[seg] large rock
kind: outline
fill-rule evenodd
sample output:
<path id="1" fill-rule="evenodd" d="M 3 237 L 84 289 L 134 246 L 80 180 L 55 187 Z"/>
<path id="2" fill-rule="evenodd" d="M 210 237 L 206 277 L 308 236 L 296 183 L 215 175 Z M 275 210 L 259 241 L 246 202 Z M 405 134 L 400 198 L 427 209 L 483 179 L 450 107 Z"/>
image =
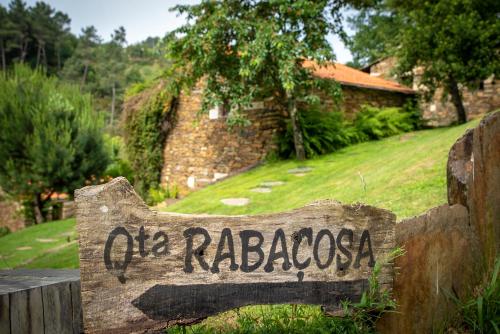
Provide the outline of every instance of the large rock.
<path id="1" fill-rule="evenodd" d="M 396 313 L 388 313 L 378 323 L 379 330 L 383 333 L 430 333 L 439 328 L 453 313 L 455 306 L 447 294 L 451 294 L 460 297 L 465 297 L 479 281 L 482 273 L 480 260 L 481 254 L 474 226 L 470 226 L 467 209 L 461 205 L 444 205 L 432 209 L 420 216 L 405 220 L 396 225 L 396 243 L 405 249 L 406 254 L 395 260 L 395 267 L 397 271 L 394 282 L 393 295 L 398 305 Z"/>
<path id="2" fill-rule="evenodd" d="M 484 118 L 476 128 L 465 133 L 453 146 L 450 151 L 447 168 L 448 180 L 448 200 L 450 205 L 457 204 L 465 205 L 470 211 L 470 221 L 477 229 L 483 254 L 486 265 L 491 268 L 496 258 L 500 253 L 500 112 L 494 112 Z"/>

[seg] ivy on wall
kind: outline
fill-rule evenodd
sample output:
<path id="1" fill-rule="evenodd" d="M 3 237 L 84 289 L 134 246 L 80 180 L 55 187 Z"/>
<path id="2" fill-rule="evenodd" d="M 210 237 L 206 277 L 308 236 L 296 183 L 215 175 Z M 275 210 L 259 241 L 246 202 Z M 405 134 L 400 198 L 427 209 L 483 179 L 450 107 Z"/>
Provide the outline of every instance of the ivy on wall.
<path id="1" fill-rule="evenodd" d="M 163 80 L 161 83 L 134 96 L 129 96 L 125 104 L 124 128 L 127 151 L 135 176 L 133 181 L 134 187 L 139 194 L 149 203 L 149 189 L 159 187 L 163 162 L 163 151 L 166 139 L 170 131 L 174 126 L 176 101 L 179 94 L 179 85 L 174 81 L 167 82 Z"/>

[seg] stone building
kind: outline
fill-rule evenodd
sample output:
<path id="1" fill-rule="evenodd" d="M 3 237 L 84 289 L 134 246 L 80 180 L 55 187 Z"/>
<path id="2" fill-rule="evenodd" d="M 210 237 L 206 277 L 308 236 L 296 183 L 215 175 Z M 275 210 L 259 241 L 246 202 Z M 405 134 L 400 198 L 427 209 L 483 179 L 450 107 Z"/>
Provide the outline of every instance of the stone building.
<path id="1" fill-rule="evenodd" d="M 198 115 L 201 109 L 202 91 L 200 86 L 189 94 L 181 94 L 177 103 L 175 125 L 168 135 L 164 150 L 164 166 L 162 172 L 162 185 L 177 186 L 182 194 L 191 189 L 199 188 L 235 173 L 252 167 L 259 163 L 275 148 L 275 136 L 283 130 L 287 114 L 271 99 L 254 102 L 246 112 L 251 124 L 245 127 L 236 127 L 230 130 L 226 124 L 226 116 L 220 108 L 214 107 L 208 114 Z M 342 85 L 343 99 L 339 106 L 330 101 L 325 101 L 326 107 L 339 108 L 350 118 L 365 104 L 380 107 L 402 106 L 407 99 L 414 96 L 413 90 L 398 83 L 379 78 L 341 64 L 333 64 L 326 67 L 315 67 L 314 75 L 327 79 L 334 79 Z M 315 66 L 311 62 L 304 66 Z"/>
<path id="2" fill-rule="evenodd" d="M 479 89 L 473 91 L 466 88 L 462 89 L 462 96 L 464 105 L 468 119 L 478 118 L 486 113 L 500 108 L 500 87 L 493 76 L 480 83 Z M 422 98 L 420 105 L 422 111 L 422 115 L 426 125 L 431 127 L 451 125 L 457 121 L 456 109 L 452 103 L 450 97 L 443 98 L 443 88 L 438 88 L 429 102 Z M 369 74 L 374 77 L 381 78 L 394 82 L 398 82 L 394 72 L 397 61 L 396 57 L 387 57 L 376 61 L 361 70 Z M 413 90 L 423 93 L 425 88 L 418 85 L 418 72 L 417 70 L 413 86 Z"/>

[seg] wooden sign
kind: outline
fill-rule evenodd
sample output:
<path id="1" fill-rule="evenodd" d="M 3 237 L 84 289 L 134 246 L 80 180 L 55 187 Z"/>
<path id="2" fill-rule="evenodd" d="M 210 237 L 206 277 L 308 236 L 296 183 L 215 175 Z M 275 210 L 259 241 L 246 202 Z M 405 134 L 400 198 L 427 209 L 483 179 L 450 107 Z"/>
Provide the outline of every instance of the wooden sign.
<path id="1" fill-rule="evenodd" d="M 178 324 L 189 324 L 209 316 L 241 306 L 257 304 L 318 304 L 330 310 L 337 310 L 342 300 L 358 301 L 368 286 L 368 279 L 376 261 L 383 261 L 395 246 L 395 215 L 388 211 L 364 205 L 343 205 L 334 201 L 322 201 L 290 212 L 250 216 L 186 215 L 151 211 L 138 196 L 125 178 L 117 178 L 106 184 L 84 188 L 76 191 L 78 231 L 80 236 L 80 261 L 82 297 L 85 331 L 92 333 L 122 333 L 152 331 Z M 380 285 L 391 288 L 393 270 L 391 264 L 385 264 L 379 277 Z"/>

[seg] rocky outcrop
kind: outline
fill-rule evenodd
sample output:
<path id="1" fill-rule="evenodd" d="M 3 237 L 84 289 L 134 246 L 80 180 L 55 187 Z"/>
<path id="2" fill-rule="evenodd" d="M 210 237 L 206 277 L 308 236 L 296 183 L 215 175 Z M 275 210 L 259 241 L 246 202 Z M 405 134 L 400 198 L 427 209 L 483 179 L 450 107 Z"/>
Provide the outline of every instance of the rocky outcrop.
<path id="1" fill-rule="evenodd" d="M 25 227 L 25 223 L 24 218 L 21 212 L 21 206 L 19 203 L 2 198 L 1 189 L 0 191 L 0 227 L 7 227 L 11 233 L 12 232 L 19 230 Z"/>
<path id="2" fill-rule="evenodd" d="M 393 287 L 393 295 L 398 305 L 395 313 L 386 314 L 378 323 L 378 329 L 383 333 L 431 333 L 438 330 L 456 315 L 455 306 L 450 295 L 463 299 L 471 295 L 472 290 L 492 267 L 495 260 L 499 255 L 500 243 L 500 111 L 485 117 L 476 128 L 466 132 L 451 148 L 447 165 L 448 198 L 449 204 L 434 208 L 420 216 L 405 220 L 396 225 L 396 242 L 398 246 L 403 247 L 406 253 L 395 260 L 396 274 Z"/>
<path id="3" fill-rule="evenodd" d="M 450 294 L 463 299 L 479 281 L 481 277 L 481 255 L 478 238 L 474 226 L 469 225 L 468 210 L 463 206 L 458 204 L 451 206 L 445 205 L 431 209 L 423 215 L 405 220 L 396 225 L 396 243 L 405 249 L 405 255 L 395 259 L 396 274 L 393 287 L 393 295 L 398 305 L 396 313 L 390 313 L 379 321 L 378 326 L 380 331 L 384 333 L 431 333 L 445 323 L 454 313 L 455 305 L 450 298 Z"/>
<path id="4" fill-rule="evenodd" d="M 500 253 L 500 112 L 496 112 L 486 116 L 476 128 L 465 133 L 451 148 L 447 166 L 448 190 L 448 201 L 450 205 L 461 204 L 468 208 L 470 215 L 470 222 L 477 230 L 485 262 L 488 267 L 492 266 L 495 259 Z"/>

